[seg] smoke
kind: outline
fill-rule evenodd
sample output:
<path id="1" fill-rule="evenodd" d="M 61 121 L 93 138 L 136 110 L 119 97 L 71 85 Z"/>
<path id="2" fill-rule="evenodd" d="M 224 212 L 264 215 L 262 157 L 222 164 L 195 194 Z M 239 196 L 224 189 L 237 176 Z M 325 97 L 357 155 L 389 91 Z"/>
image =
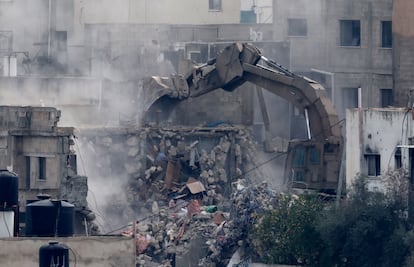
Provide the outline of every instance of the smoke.
<path id="1" fill-rule="evenodd" d="M 83 138 L 83 130 L 92 127 L 118 127 L 122 125 L 137 126 L 138 119 L 142 113 L 142 103 L 146 102 L 141 98 L 140 91 L 142 87 L 141 78 L 155 75 L 167 76 L 175 71 L 171 63 L 164 57 L 164 51 L 169 45 L 162 45 L 159 39 L 164 39 L 164 44 L 169 37 L 165 30 L 150 26 L 142 26 L 140 31 L 136 31 L 136 25 L 122 26 L 116 24 L 102 26 L 98 24 L 81 25 L 73 19 L 82 17 L 76 8 L 71 16 L 58 16 L 62 8 L 58 3 L 72 1 L 50 1 L 56 5 L 56 17 L 51 19 L 50 28 L 48 17 L 48 1 L 13 1 L 10 5 L 2 5 L 0 21 L 2 25 L 13 30 L 10 40 L 11 47 L 7 47 L 10 52 L 0 54 L 9 56 L 14 52 L 17 56 L 17 77 L 0 77 L 0 105 L 41 106 L 52 106 L 62 111 L 58 126 L 68 126 L 78 128 L 76 143 L 78 158 L 78 173 L 88 177 L 88 204 L 97 216 L 97 222 L 105 233 L 129 222 L 138 216 L 129 207 L 127 196 L 128 183 L 130 176 L 125 169 L 122 154 L 127 153 L 110 147 L 106 151 L 102 151 L 89 139 Z M 1 49 L 3 49 L 3 39 L 0 37 Z M 23 2 L 26 7 L 18 8 Z"/>
<path id="2" fill-rule="evenodd" d="M 111 162 L 114 157 L 108 153 L 109 149 L 105 151 L 99 151 L 97 147 L 89 140 L 85 138 L 78 138 L 76 144 L 80 165 L 78 172 L 81 172 L 88 177 L 88 195 L 87 200 L 89 206 L 97 216 L 97 222 L 101 229 L 104 233 L 112 231 L 116 228 L 121 226 L 135 219 L 135 215 L 129 207 L 125 192 L 128 186 L 129 176 L 122 168 L 117 166 L 123 166 L 121 160 L 117 162 Z"/>

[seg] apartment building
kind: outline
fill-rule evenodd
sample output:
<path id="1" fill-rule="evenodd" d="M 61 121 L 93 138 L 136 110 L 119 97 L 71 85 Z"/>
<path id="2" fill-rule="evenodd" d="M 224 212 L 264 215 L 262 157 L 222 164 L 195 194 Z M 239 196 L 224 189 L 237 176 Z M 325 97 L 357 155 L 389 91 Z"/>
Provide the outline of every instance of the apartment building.
<path id="1" fill-rule="evenodd" d="M 322 83 L 329 93 L 341 117 L 345 117 L 345 109 L 358 107 L 358 88 L 362 88 L 361 103 L 363 107 L 385 107 L 393 104 L 392 47 L 392 0 L 368 1 L 346 1 L 340 0 L 328 1 L 324 0 L 312 1 L 295 1 L 275 0 L 274 5 L 274 40 L 288 40 L 290 44 L 290 69 L 307 75 Z"/>

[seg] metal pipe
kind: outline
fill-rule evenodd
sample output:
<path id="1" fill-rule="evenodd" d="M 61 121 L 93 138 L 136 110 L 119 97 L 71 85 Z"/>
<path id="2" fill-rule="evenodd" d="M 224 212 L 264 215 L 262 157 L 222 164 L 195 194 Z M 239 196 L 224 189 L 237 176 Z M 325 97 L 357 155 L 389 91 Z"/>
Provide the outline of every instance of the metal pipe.
<path id="1" fill-rule="evenodd" d="M 257 96 L 258 98 L 264 124 L 265 129 L 265 133 L 264 150 L 267 152 L 272 152 L 274 151 L 271 145 L 271 139 L 272 141 L 270 126 L 270 121 L 263 93 L 262 88 L 256 87 Z"/>
<path id="2" fill-rule="evenodd" d="M 53 0 L 49 0 L 48 7 L 49 8 L 48 13 L 48 40 L 47 55 L 48 59 L 50 57 L 51 43 L 51 8 L 52 10 L 51 3 L 52 5 L 51 1 Z"/>
<path id="3" fill-rule="evenodd" d="M 306 108 L 304 109 L 305 113 L 305 115 L 307 130 L 308 138 L 309 140 L 313 137 L 311 135 L 310 124 L 308 112 L 308 109 Z"/>

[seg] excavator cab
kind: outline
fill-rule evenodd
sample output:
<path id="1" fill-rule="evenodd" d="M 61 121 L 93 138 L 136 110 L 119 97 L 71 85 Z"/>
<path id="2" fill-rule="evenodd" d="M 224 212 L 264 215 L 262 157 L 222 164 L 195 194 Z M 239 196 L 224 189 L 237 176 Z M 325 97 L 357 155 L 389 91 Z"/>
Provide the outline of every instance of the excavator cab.
<path id="1" fill-rule="evenodd" d="M 339 171 L 339 164 L 338 157 L 341 153 L 339 144 L 324 142 L 326 143 L 313 140 L 292 140 L 289 143 L 284 175 L 286 184 L 292 188 L 297 188 L 306 190 L 310 189 L 329 194 L 334 194 L 336 190 L 337 186 Z"/>

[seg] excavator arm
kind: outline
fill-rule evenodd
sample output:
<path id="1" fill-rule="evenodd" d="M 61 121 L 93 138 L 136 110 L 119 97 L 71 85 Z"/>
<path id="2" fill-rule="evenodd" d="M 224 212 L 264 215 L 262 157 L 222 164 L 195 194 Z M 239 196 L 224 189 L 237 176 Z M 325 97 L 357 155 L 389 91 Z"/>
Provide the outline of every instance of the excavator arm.
<path id="1" fill-rule="evenodd" d="M 260 50 L 251 44 L 234 43 L 221 51 L 216 58 L 200 66 L 194 67 L 190 72 L 183 76 L 174 76 L 170 78 L 153 77 L 148 87 L 161 89 L 162 93 L 155 96 L 156 97 L 167 94 L 171 97 L 181 99 L 199 96 L 220 88 L 229 91 L 233 91 L 245 82 L 250 82 L 269 91 L 283 98 L 291 103 L 304 114 L 307 123 L 308 139 L 291 141 L 289 146 L 285 170 L 285 175 L 292 186 L 318 190 L 331 193 L 335 191 L 337 186 L 343 146 L 343 141 L 337 114 L 323 87 L 318 83 L 305 77 L 294 74 L 273 61 L 262 56 Z"/>

